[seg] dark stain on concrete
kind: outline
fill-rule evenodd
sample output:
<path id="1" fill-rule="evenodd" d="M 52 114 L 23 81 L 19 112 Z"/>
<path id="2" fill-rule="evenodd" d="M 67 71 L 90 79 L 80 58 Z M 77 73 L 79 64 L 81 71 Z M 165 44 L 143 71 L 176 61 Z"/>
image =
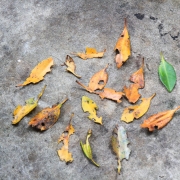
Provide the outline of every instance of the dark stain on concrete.
<path id="1" fill-rule="evenodd" d="M 133 15 L 136 16 L 137 19 L 142 20 L 144 18 L 144 14 L 138 13 Z"/>

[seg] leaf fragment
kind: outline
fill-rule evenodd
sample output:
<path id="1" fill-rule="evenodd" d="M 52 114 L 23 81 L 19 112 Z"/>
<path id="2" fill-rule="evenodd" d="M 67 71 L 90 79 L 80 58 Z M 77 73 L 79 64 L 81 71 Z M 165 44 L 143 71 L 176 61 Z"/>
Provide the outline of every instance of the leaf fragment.
<path id="1" fill-rule="evenodd" d="M 82 99 L 82 108 L 84 112 L 89 112 L 89 114 L 88 118 L 92 120 L 94 120 L 95 123 L 98 123 L 102 125 L 102 117 L 97 117 L 96 112 L 96 111 L 98 108 L 95 102 L 88 97 L 87 96 L 83 96 Z"/>
<path id="2" fill-rule="evenodd" d="M 67 97 L 64 101 L 59 104 L 55 105 L 53 105 L 51 109 L 50 107 L 45 108 L 31 119 L 29 122 L 29 126 L 30 125 L 33 127 L 42 131 L 46 130 L 52 127 L 57 121 L 60 115 L 60 110 L 61 106 L 68 100 Z"/>
<path id="3" fill-rule="evenodd" d="M 30 99 L 26 100 L 26 104 L 24 106 L 18 105 L 15 109 L 13 113 L 14 117 L 13 121 L 12 119 L 12 124 L 16 124 L 20 122 L 22 118 L 31 112 L 38 104 L 39 99 L 40 99 L 43 94 L 46 87 L 46 84 L 40 93 L 37 98 L 37 100 L 34 100 L 34 98 L 28 98 Z"/>
<path id="4" fill-rule="evenodd" d="M 113 133 L 111 140 L 111 142 L 112 148 L 118 159 L 118 167 L 117 165 L 118 172 L 120 175 L 121 167 L 121 161 L 125 158 L 127 161 L 129 158 L 129 157 L 131 150 L 126 146 L 130 143 L 129 142 L 127 138 L 126 129 L 125 131 L 124 127 L 120 126 L 117 125 L 114 130 Z"/>
<path id="5" fill-rule="evenodd" d="M 159 66 L 158 73 L 159 71 L 159 77 L 161 81 L 169 92 L 171 92 L 173 89 L 176 83 L 177 77 L 176 78 L 176 73 L 173 66 L 165 60 L 163 55 L 161 52 L 161 62 Z"/>
<path id="6" fill-rule="evenodd" d="M 172 119 L 175 112 L 179 109 L 180 109 L 180 106 L 179 106 L 173 110 L 169 110 L 155 114 L 149 117 L 148 119 L 144 120 L 143 124 L 141 124 L 141 127 L 143 128 L 147 128 L 150 130 L 148 131 L 153 131 L 155 129 L 160 129 L 167 125 Z"/>
<path id="7" fill-rule="evenodd" d="M 114 50 L 116 51 L 116 55 L 115 60 L 117 68 L 119 68 L 124 64 L 122 63 L 126 62 L 131 54 L 130 46 L 130 42 L 129 35 L 127 27 L 127 22 L 125 18 L 125 23 L 123 32 L 122 33 L 115 46 Z"/>
<path id="8" fill-rule="evenodd" d="M 72 53 L 75 55 L 80 57 L 81 59 L 86 60 L 92 58 L 99 58 L 103 57 L 105 52 L 106 52 L 106 49 L 103 50 L 105 51 L 100 52 L 96 52 L 98 51 L 94 48 L 90 48 L 88 47 L 87 46 L 86 51 L 85 53 Z"/>
<path id="9" fill-rule="evenodd" d="M 133 103 L 137 102 L 141 95 L 140 95 L 138 91 L 139 85 L 137 84 L 131 84 L 128 89 L 125 85 L 124 90 L 125 95 L 129 102 Z"/>
<path id="10" fill-rule="evenodd" d="M 75 130 L 71 123 L 72 117 L 75 115 L 73 114 L 72 114 L 70 119 L 69 124 L 66 128 L 66 129 L 60 137 L 58 141 L 58 143 L 63 142 L 64 145 L 63 145 L 61 149 L 57 151 L 58 153 L 58 155 L 61 161 L 71 162 L 73 161 L 72 154 L 73 153 L 69 153 L 68 148 L 69 150 L 69 141 L 70 135 L 72 135 L 75 131 Z"/>
<path id="11" fill-rule="evenodd" d="M 75 81 L 87 91 L 91 93 L 94 93 L 95 90 L 100 90 L 104 88 L 108 80 L 108 75 L 106 71 L 106 70 L 108 66 L 108 64 L 105 68 L 94 74 L 91 78 L 88 86 L 83 85 L 83 84 L 78 81 Z"/>
<path id="12" fill-rule="evenodd" d="M 16 85 L 19 86 L 24 86 L 31 83 L 35 83 L 34 84 L 39 82 L 40 81 L 44 79 L 44 76 L 46 73 L 51 71 L 50 67 L 54 64 L 53 60 L 50 56 L 50 58 L 44 60 L 39 63 L 31 72 L 30 76 L 25 80 L 23 84 Z"/>
<path id="13" fill-rule="evenodd" d="M 91 146 L 90 147 L 89 139 L 92 133 L 91 129 L 89 129 L 87 135 L 86 142 L 84 145 L 81 140 L 80 144 L 82 149 L 82 150 L 87 158 L 95 165 L 98 167 L 100 166 L 93 160 Z"/>
<path id="14" fill-rule="evenodd" d="M 142 64 L 141 68 L 130 76 L 130 81 L 134 82 L 134 83 L 139 85 L 138 89 L 139 88 L 144 88 L 145 84 L 144 77 L 144 59 L 143 57 Z"/>
<path id="15" fill-rule="evenodd" d="M 117 103 L 123 102 L 119 99 L 121 99 L 124 94 L 125 93 L 120 92 L 116 92 L 114 89 L 108 88 L 104 88 L 103 90 L 105 91 L 101 92 L 99 92 L 95 93 L 98 94 L 101 98 L 102 99 L 106 98 L 109 99 L 116 101 L 117 101 Z"/>
<path id="16" fill-rule="evenodd" d="M 70 72 L 76 76 L 76 77 L 81 78 L 81 76 L 80 76 L 75 73 L 76 67 L 76 66 L 73 59 L 72 60 L 72 56 L 71 58 L 68 54 L 66 57 L 65 66 L 66 64 L 67 68 L 66 70 Z"/>
<path id="17" fill-rule="evenodd" d="M 150 103 L 152 99 L 155 95 L 154 93 L 151 97 L 147 98 L 141 98 L 141 102 L 142 101 L 139 105 L 130 106 L 124 109 L 123 113 L 121 117 L 121 120 L 127 122 L 125 123 L 129 123 L 133 121 L 135 117 L 136 120 L 137 119 L 141 117 L 148 111 L 150 104 Z"/>

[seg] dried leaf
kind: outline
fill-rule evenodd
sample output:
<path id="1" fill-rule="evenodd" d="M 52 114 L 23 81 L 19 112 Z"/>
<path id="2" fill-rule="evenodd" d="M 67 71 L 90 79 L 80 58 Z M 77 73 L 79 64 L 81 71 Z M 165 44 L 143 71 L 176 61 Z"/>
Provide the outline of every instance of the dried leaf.
<path id="1" fill-rule="evenodd" d="M 98 167 L 100 166 L 93 160 L 91 147 L 89 141 L 89 139 L 92 133 L 91 129 L 90 128 L 87 134 L 86 143 L 87 144 L 83 144 L 81 140 L 80 144 L 82 149 L 85 155 L 92 163 Z"/>
<path id="2" fill-rule="evenodd" d="M 134 82 L 134 83 L 139 85 L 139 88 L 144 88 L 145 83 L 144 80 L 144 59 L 143 57 L 142 65 L 140 69 L 131 75 L 130 80 L 130 81 Z"/>
<path id="3" fill-rule="evenodd" d="M 124 29 L 119 39 L 118 40 L 114 49 L 116 52 L 117 53 L 115 59 L 117 68 L 120 68 L 123 64 L 126 60 L 127 61 L 128 58 L 131 54 L 130 45 L 129 34 L 128 32 L 126 18 L 125 21 Z"/>
<path id="4" fill-rule="evenodd" d="M 149 109 L 150 103 L 152 99 L 155 95 L 154 93 L 151 97 L 147 98 L 141 98 L 141 102 L 142 100 L 141 104 L 127 107 L 128 108 L 125 108 L 121 117 L 121 120 L 126 122 L 128 123 L 133 121 L 135 117 L 137 119 L 143 116 L 147 111 Z"/>
<path id="5" fill-rule="evenodd" d="M 102 99 L 106 98 L 109 99 L 116 101 L 119 103 L 122 101 L 120 100 L 124 94 L 125 93 L 120 92 L 116 92 L 115 90 L 108 88 L 104 88 L 104 91 L 103 92 L 99 92 L 95 93 L 98 94 L 101 98 Z"/>
<path id="6" fill-rule="evenodd" d="M 176 73 L 173 66 L 165 60 L 161 52 L 161 63 L 158 70 L 160 79 L 161 81 L 169 92 L 171 92 L 173 89 L 176 83 L 177 77 L 176 78 Z"/>
<path id="7" fill-rule="evenodd" d="M 128 89 L 125 85 L 124 90 L 125 95 L 129 102 L 133 103 L 137 102 L 137 101 L 140 97 L 141 96 L 138 91 L 139 85 L 137 84 L 131 84 L 129 88 Z"/>
<path id="8" fill-rule="evenodd" d="M 113 132 L 112 139 L 111 137 L 111 142 L 112 148 L 114 152 L 117 156 L 118 160 L 118 167 L 117 165 L 118 172 L 120 175 L 121 167 L 121 162 L 125 157 L 127 161 L 129 158 L 129 157 L 131 150 L 126 146 L 130 143 L 129 142 L 127 139 L 126 130 L 121 126 L 116 126 Z"/>
<path id="9" fill-rule="evenodd" d="M 157 128 L 158 129 L 160 129 L 167 125 L 171 120 L 172 119 L 175 112 L 179 109 L 180 109 L 180 107 L 179 105 L 176 109 L 172 110 L 170 110 L 158 113 L 151 116 L 146 120 L 145 119 L 142 125 L 141 123 L 141 127 L 144 128 L 149 128 L 149 131 L 152 131 Z"/>
<path id="10" fill-rule="evenodd" d="M 87 86 L 84 85 L 78 81 L 76 81 L 77 83 L 89 92 L 92 93 L 94 93 L 94 91 L 99 89 L 99 90 L 103 89 L 106 84 L 108 80 L 108 75 L 106 71 L 106 70 L 108 66 L 108 64 L 105 68 L 94 74 L 90 80 L 89 85 Z"/>
<path id="11" fill-rule="evenodd" d="M 31 126 L 36 128 L 42 131 L 46 130 L 52 127 L 57 121 L 59 117 L 60 113 L 60 109 L 61 107 L 68 99 L 66 98 L 62 103 L 55 105 L 52 106 L 52 108 L 48 107 L 44 109 L 36 115 L 29 121 L 29 125 L 31 125 Z"/>
<path id="12" fill-rule="evenodd" d="M 72 117 L 75 115 L 73 114 L 72 114 L 70 119 L 69 124 L 66 128 L 66 129 L 60 137 L 58 141 L 59 144 L 62 140 L 63 141 L 63 145 L 64 144 L 61 149 L 57 151 L 58 153 L 58 157 L 59 155 L 60 160 L 68 162 L 72 162 L 73 160 L 72 155 L 73 154 L 68 152 L 69 146 L 69 141 L 70 135 L 72 135 L 75 131 L 75 130 L 71 123 Z"/>
<path id="13" fill-rule="evenodd" d="M 34 100 L 34 98 L 29 98 L 31 99 L 26 100 L 26 105 L 23 106 L 19 105 L 15 108 L 14 113 L 13 111 L 14 118 L 12 122 L 12 124 L 16 124 L 20 122 L 22 118 L 31 112 L 38 104 L 38 102 L 40 98 L 43 94 L 46 87 L 46 84 L 40 93 L 37 98 L 37 100 Z"/>
<path id="14" fill-rule="evenodd" d="M 106 50 L 105 48 L 105 50 L 101 52 L 97 52 L 95 48 L 91 48 L 87 47 L 86 49 L 86 53 L 72 53 L 77 56 L 78 56 L 84 60 L 92 58 L 99 58 L 103 57 Z"/>
<path id="15" fill-rule="evenodd" d="M 88 97 L 87 96 L 83 96 L 82 99 L 82 108 L 84 112 L 89 112 L 89 114 L 88 118 L 92 120 L 94 120 L 95 124 L 96 123 L 102 124 L 102 117 L 99 118 L 98 116 L 97 118 L 96 111 L 98 108 L 95 102 Z"/>
<path id="16" fill-rule="evenodd" d="M 24 86 L 31 83 L 37 83 L 45 78 L 44 77 L 44 76 L 46 73 L 51 71 L 50 67 L 53 65 L 53 60 L 50 56 L 50 58 L 44 60 L 39 63 L 31 72 L 30 76 L 26 79 L 24 83 L 22 84 L 16 85 L 19 86 Z"/>
<path id="17" fill-rule="evenodd" d="M 81 78 L 81 76 L 80 76 L 75 73 L 76 67 L 76 66 L 73 59 L 68 55 L 67 54 L 65 64 L 67 67 L 67 69 L 66 70 L 70 72 L 76 76 L 76 77 Z"/>

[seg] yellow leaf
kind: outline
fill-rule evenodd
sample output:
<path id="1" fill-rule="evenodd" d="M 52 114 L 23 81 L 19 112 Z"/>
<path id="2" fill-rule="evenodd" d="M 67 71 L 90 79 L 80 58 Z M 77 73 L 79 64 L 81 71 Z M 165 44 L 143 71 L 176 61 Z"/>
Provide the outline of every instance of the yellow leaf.
<path id="1" fill-rule="evenodd" d="M 58 157 L 59 155 L 60 160 L 68 162 L 72 162 L 73 161 L 72 154 L 68 152 L 69 146 L 69 141 L 70 135 L 72 135 L 75 131 L 75 130 L 71 123 L 72 117 L 75 115 L 73 114 L 72 114 L 70 119 L 69 124 L 66 128 L 66 129 L 61 136 L 58 141 L 59 142 L 63 141 L 63 145 L 64 144 L 61 149 L 57 151 L 58 153 Z"/>
<path id="2" fill-rule="evenodd" d="M 121 120 L 126 122 L 128 123 L 133 121 L 135 117 L 137 119 L 143 116 L 147 111 L 149 109 L 150 103 L 152 99 L 155 95 L 154 93 L 151 97 L 147 98 L 143 98 L 140 100 L 142 100 L 141 104 L 132 106 L 130 106 L 124 109 L 121 119 Z"/>
<path id="3" fill-rule="evenodd" d="M 37 65 L 31 72 L 30 76 L 26 79 L 24 83 L 22 84 L 16 85 L 19 86 L 24 86 L 31 83 L 37 83 L 45 78 L 44 77 L 44 76 L 46 73 L 51 71 L 50 67 L 53 65 L 53 60 L 50 56 L 50 58 L 44 60 Z"/>
<path id="4" fill-rule="evenodd" d="M 123 64 L 126 60 L 127 62 L 128 57 L 131 55 L 130 46 L 129 34 L 128 32 L 126 18 L 125 21 L 124 29 L 119 39 L 118 40 L 114 49 L 116 52 L 117 53 L 115 59 L 117 67 L 118 68 L 120 68 Z"/>
<path id="5" fill-rule="evenodd" d="M 31 99 L 26 100 L 26 105 L 23 106 L 19 105 L 15 108 L 14 113 L 13 111 L 14 118 L 12 122 L 12 124 L 16 124 L 20 122 L 22 118 L 31 112 L 38 104 L 38 102 L 40 98 L 44 92 L 44 91 L 46 87 L 46 84 L 38 96 L 37 100 L 34 100 L 34 98 L 29 98 Z"/>
<path id="6" fill-rule="evenodd" d="M 99 118 L 98 116 L 97 118 L 96 111 L 98 108 L 95 102 L 90 99 L 89 97 L 85 96 L 83 96 L 82 99 L 82 108 L 84 112 L 89 112 L 90 115 L 88 117 L 89 119 L 94 120 L 95 124 L 96 123 L 102 124 L 102 117 Z"/>
<path id="7" fill-rule="evenodd" d="M 101 52 L 97 52 L 95 48 L 91 48 L 87 47 L 86 49 L 86 53 L 72 53 L 77 56 L 78 56 L 84 60 L 92 58 L 99 58 L 103 57 L 104 54 L 106 50 L 105 50 Z"/>

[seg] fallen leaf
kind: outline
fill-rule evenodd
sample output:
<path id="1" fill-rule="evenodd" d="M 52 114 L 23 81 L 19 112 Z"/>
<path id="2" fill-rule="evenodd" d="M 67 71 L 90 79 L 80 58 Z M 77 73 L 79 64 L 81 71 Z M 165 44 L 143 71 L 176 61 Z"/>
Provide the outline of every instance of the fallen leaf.
<path id="1" fill-rule="evenodd" d="M 37 98 L 37 100 L 34 100 L 34 98 L 28 98 L 30 99 L 26 100 L 26 104 L 24 106 L 18 105 L 15 109 L 13 113 L 14 117 L 13 122 L 12 120 L 12 124 L 16 124 L 20 122 L 22 118 L 31 112 L 38 104 L 38 102 L 40 98 L 43 94 L 46 87 L 46 84 L 40 93 Z"/>
<path id="2" fill-rule="evenodd" d="M 97 118 L 96 111 L 98 108 L 95 102 L 88 97 L 87 96 L 83 96 L 82 99 L 82 108 L 84 112 L 89 112 L 89 114 L 88 118 L 92 120 L 94 120 L 95 124 L 96 123 L 102 124 L 102 117 L 99 118 L 98 116 Z"/>
<path id="3" fill-rule="evenodd" d="M 86 142 L 84 145 L 81 140 L 80 144 L 82 149 L 85 155 L 92 163 L 98 167 L 100 166 L 93 160 L 91 147 L 89 141 L 89 139 L 92 133 L 91 129 L 90 128 L 87 134 Z"/>
<path id="4" fill-rule="evenodd" d="M 84 60 L 92 58 L 99 58 L 103 57 L 106 50 L 105 48 L 105 50 L 101 52 L 97 52 L 95 48 L 91 48 L 87 47 L 86 49 L 86 53 L 72 53 L 77 56 L 78 56 Z"/>
<path id="5" fill-rule="evenodd" d="M 135 117 L 137 119 L 143 116 L 147 111 L 149 109 L 150 103 L 152 99 L 155 95 L 154 93 L 151 97 L 147 98 L 141 98 L 141 102 L 142 100 L 141 104 L 127 107 L 128 108 L 125 108 L 121 117 L 121 120 L 126 122 L 128 123 L 133 121 Z"/>
<path id="6" fill-rule="evenodd" d="M 114 49 L 116 51 L 116 55 L 115 59 L 117 68 L 120 68 L 123 64 L 126 60 L 127 62 L 128 57 L 131 55 L 130 44 L 129 35 L 127 27 L 127 22 L 125 18 L 125 22 L 124 29 L 119 39 L 118 40 Z"/>
<path id="7" fill-rule="evenodd" d="M 46 73 L 51 71 L 50 67 L 53 65 L 53 60 L 50 56 L 50 58 L 44 60 L 39 63 L 31 72 L 30 76 L 26 79 L 24 83 L 22 84 L 16 85 L 19 86 L 24 86 L 31 83 L 37 83 L 45 78 L 44 77 L 44 76 Z"/>
<path id="8" fill-rule="evenodd" d="M 66 70 L 70 72 L 76 76 L 76 77 L 81 78 L 81 76 L 80 76 L 75 73 L 76 67 L 76 66 L 73 59 L 68 55 L 67 54 L 65 64 L 67 67 L 67 69 Z"/>
<path id="9" fill-rule="evenodd" d="M 117 92 L 113 89 L 108 88 L 104 88 L 104 91 L 103 92 L 99 92 L 95 93 L 98 94 L 101 98 L 102 99 L 106 98 L 109 99 L 116 101 L 119 103 L 122 101 L 120 100 L 124 94 L 125 93 L 119 92 Z"/>
<path id="10" fill-rule="evenodd" d="M 125 131 L 124 127 L 120 126 L 116 126 L 113 132 L 112 139 L 111 137 L 111 142 L 112 148 L 114 152 L 117 156 L 118 160 L 118 167 L 117 165 L 118 172 L 120 175 L 121 167 L 121 162 L 125 157 L 127 161 L 129 158 L 129 157 L 131 150 L 126 146 L 130 143 L 129 142 L 127 139 L 126 129 Z"/>
<path id="11" fill-rule="evenodd" d="M 161 81 L 169 92 L 171 92 L 173 89 L 176 83 L 177 77 L 176 78 L 176 73 L 173 66 L 165 60 L 162 53 L 161 54 L 161 62 L 158 70 L 160 79 Z"/>
<path id="12" fill-rule="evenodd" d="M 144 128 L 148 128 L 150 132 L 151 131 L 152 131 L 157 128 L 158 129 L 160 129 L 167 125 L 171 120 L 172 119 L 175 112 L 179 109 L 180 109 L 180 107 L 179 105 L 176 109 L 172 110 L 170 110 L 158 113 L 151 116 L 146 120 L 145 119 L 142 125 L 141 123 L 141 127 Z"/>
<path id="13" fill-rule="evenodd" d="M 144 80 L 144 59 L 143 57 L 142 64 L 141 68 L 130 76 L 130 81 L 134 82 L 134 83 L 139 85 L 139 88 L 144 88 L 145 83 Z"/>
<path id="14" fill-rule="evenodd" d="M 87 86 L 84 85 L 78 81 L 76 81 L 77 83 L 89 92 L 92 93 L 94 93 L 94 91 L 99 89 L 99 90 L 103 89 L 106 84 L 108 80 L 108 75 L 106 71 L 106 70 L 108 66 L 108 64 L 105 68 L 94 74 L 90 80 L 89 85 Z"/>
<path id="15" fill-rule="evenodd" d="M 60 109 L 61 107 L 68 99 L 66 98 L 62 103 L 55 105 L 52 106 L 52 108 L 48 107 L 44 109 L 36 115 L 29 121 L 29 125 L 31 125 L 31 126 L 36 128 L 42 131 L 46 130 L 52 127 L 57 121 L 59 117 L 60 113 Z"/>
<path id="16" fill-rule="evenodd" d="M 139 85 L 137 84 L 131 84 L 129 88 L 128 89 L 125 85 L 124 90 L 125 95 L 129 102 L 133 103 L 137 102 L 137 101 L 140 97 L 141 96 L 138 91 Z"/>
<path id="17" fill-rule="evenodd" d="M 62 140 L 63 141 L 63 145 L 64 144 L 61 149 L 57 151 L 58 153 L 58 157 L 59 155 L 60 160 L 68 162 L 72 162 L 73 161 L 72 154 L 73 153 L 69 153 L 68 148 L 69 150 L 69 141 L 70 135 L 72 135 L 75 131 L 75 130 L 71 123 L 72 117 L 75 115 L 73 114 L 72 114 L 70 119 L 69 124 L 66 128 L 66 129 L 60 137 L 58 141 L 59 144 Z"/>

